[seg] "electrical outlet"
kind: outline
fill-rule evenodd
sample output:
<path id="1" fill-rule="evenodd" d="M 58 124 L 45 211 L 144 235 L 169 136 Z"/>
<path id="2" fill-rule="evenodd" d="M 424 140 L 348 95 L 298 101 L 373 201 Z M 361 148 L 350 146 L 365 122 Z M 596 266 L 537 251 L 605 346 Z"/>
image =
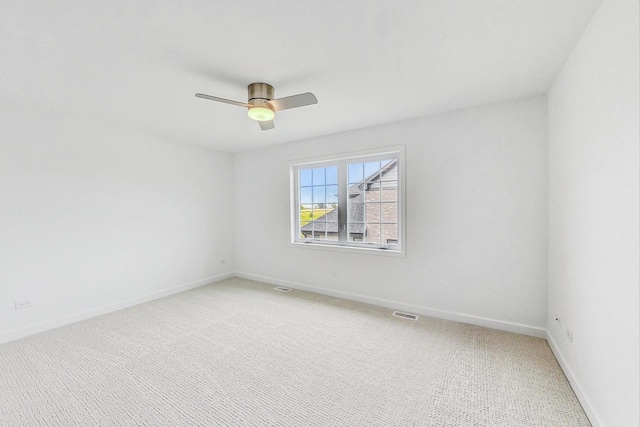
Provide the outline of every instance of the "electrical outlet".
<path id="1" fill-rule="evenodd" d="M 568 329 L 566 329 L 566 336 L 570 343 L 573 343 L 573 332 Z"/>
<path id="2" fill-rule="evenodd" d="M 32 301 L 30 300 L 22 300 L 20 301 L 16 301 L 15 304 L 15 308 L 16 310 L 30 308 L 32 307 Z"/>
<path id="3" fill-rule="evenodd" d="M 332 272 L 331 274 L 332 278 L 337 279 L 339 276 L 340 275 L 336 272 Z"/>

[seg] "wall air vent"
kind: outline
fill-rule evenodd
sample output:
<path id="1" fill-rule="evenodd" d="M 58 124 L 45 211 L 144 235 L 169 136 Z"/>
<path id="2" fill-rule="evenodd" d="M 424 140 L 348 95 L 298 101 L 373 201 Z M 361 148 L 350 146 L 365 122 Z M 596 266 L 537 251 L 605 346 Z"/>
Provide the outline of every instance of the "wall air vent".
<path id="1" fill-rule="evenodd" d="M 394 316 L 410 320 L 416 320 L 420 317 L 418 315 L 407 313 L 396 311 L 394 311 L 393 313 L 393 317 Z"/>
<path id="2" fill-rule="evenodd" d="M 292 290 L 289 288 L 278 286 L 274 288 L 274 290 L 282 292 L 288 292 Z"/>

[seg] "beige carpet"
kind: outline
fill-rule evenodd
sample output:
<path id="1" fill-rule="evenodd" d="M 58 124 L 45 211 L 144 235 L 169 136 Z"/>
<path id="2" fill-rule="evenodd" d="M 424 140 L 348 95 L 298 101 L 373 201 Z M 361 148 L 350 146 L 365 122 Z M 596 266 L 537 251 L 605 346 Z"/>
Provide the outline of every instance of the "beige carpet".
<path id="1" fill-rule="evenodd" d="M 589 426 L 587 419 L 545 340 L 453 322 L 422 317 L 417 322 L 393 317 L 390 310 L 298 291 L 279 293 L 272 286 L 240 279 L 232 279 L 8 343 L 0 345 L 0 426 L 534 426 Z"/>

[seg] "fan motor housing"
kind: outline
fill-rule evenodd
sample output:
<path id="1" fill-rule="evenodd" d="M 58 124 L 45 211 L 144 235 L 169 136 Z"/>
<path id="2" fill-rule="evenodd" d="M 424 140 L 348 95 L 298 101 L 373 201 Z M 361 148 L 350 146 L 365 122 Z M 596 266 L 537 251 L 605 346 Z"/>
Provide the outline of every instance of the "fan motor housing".
<path id="1" fill-rule="evenodd" d="M 253 83 L 248 86 L 248 101 L 251 103 L 252 100 L 271 100 L 275 98 L 275 92 L 273 86 L 265 83 Z"/>

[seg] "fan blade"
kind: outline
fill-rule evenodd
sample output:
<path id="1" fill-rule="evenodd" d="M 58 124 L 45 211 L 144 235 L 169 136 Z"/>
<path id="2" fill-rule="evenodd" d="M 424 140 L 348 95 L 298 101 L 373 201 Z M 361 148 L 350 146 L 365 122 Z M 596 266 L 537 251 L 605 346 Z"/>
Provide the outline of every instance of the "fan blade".
<path id="1" fill-rule="evenodd" d="M 268 101 L 268 103 L 274 107 L 275 111 L 279 111 L 294 108 L 315 104 L 318 102 L 316 97 L 312 93 L 308 92 L 300 94 Z"/>
<path id="2" fill-rule="evenodd" d="M 260 121 L 258 122 L 260 126 L 263 131 L 268 130 L 276 128 L 275 127 L 273 120 L 268 120 L 270 121 Z"/>
<path id="3" fill-rule="evenodd" d="M 208 95 L 200 93 L 196 93 L 195 95 L 196 97 L 214 101 L 230 104 L 245 107 L 251 107 L 251 105 L 246 103 L 230 100 L 223 98 Z"/>

